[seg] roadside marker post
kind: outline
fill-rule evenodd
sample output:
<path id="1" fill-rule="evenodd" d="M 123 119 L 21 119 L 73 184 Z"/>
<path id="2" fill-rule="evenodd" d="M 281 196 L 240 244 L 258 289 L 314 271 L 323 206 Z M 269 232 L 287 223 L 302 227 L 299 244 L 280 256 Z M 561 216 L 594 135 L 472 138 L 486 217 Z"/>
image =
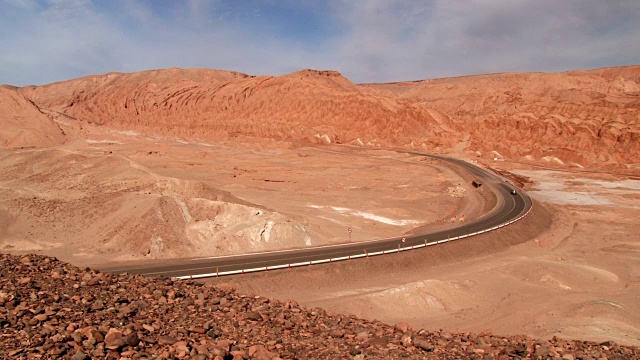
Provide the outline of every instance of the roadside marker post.
<path id="1" fill-rule="evenodd" d="M 457 215 L 454 215 L 452 219 L 452 223 L 456 223 L 455 222 L 457 218 Z"/>
<path id="2" fill-rule="evenodd" d="M 460 220 L 460 222 L 464 223 L 465 217 L 464 213 L 463 215 L 462 213 Z"/>

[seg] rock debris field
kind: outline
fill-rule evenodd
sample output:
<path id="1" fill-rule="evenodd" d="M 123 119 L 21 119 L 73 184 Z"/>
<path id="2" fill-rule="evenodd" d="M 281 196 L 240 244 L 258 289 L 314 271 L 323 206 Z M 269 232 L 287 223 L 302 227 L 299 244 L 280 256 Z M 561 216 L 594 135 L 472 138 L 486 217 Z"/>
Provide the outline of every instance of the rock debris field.
<path id="1" fill-rule="evenodd" d="M 462 358 L 477 359 L 547 358 L 564 359 L 640 359 L 640 349 L 606 342 L 567 341 L 555 338 L 542 341 L 523 336 L 503 337 L 488 333 L 473 334 L 469 333 L 455 334 L 442 331 L 417 330 L 402 322 L 393 326 L 344 314 L 333 314 L 318 308 L 305 308 L 292 301 L 277 301 L 259 296 L 240 294 L 231 289 L 165 278 L 150 278 L 125 274 L 115 275 L 88 269 L 81 269 L 50 257 L 31 255 L 16 256 L 0 254 L 0 357 L 4 359 L 58 358 L 78 360 L 94 358 L 105 359 L 294 359 L 458 359 Z"/>

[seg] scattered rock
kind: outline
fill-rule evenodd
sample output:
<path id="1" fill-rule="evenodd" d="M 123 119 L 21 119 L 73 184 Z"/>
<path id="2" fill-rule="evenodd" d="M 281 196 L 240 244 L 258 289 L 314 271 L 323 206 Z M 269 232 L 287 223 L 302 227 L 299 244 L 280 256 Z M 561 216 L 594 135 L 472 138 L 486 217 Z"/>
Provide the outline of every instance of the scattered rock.
<path id="1" fill-rule="evenodd" d="M 172 345 L 179 341 L 174 337 L 173 336 L 169 336 L 163 335 L 165 336 L 160 336 L 158 339 L 158 344 L 163 345 Z"/>
<path id="2" fill-rule="evenodd" d="M 71 360 L 83 360 L 88 359 L 88 357 L 85 353 L 81 351 L 77 351 L 71 358 Z"/>
<path id="3" fill-rule="evenodd" d="M 394 327 L 394 329 L 403 333 L 405 333 L 410 330 L 412 330 L 411 326 L 408 324 L 404 322 L 399 322 L 401 323 L 397 323 Z"/>
<path id="4" fill-rule="evenodd" d="M 569 360 L 580 358 L 640 359 L 639 348 L 621 346 L 613 342 L 599 343 L 553 339 L 548 341 L 536 341 L 526 337 L 498 337 L 486 332 L 481 336 L 470 334 L 434 333 L 424 330 L 415 333 L 407 323 L 399 323 L 392 327 L 379 322 L 360 319 L 353 315 L 331 314 L 319 308 L 308 309 L 292 301 L 282 302 L 255 296 L 244 296 L 229 288 L 212 287 L 196 283 L 128 275 L 101 274 L 88 269 L 82 270 L 54 259 L 35 255 L 19 257 L 0 254 L 0 358 L 68 358 L 74 360 L 94 358 L 107 359 L 168 358 L 219 359 L 261 359 L 390 358 L 425 359 L 554 357 Z M 49 269 L 57 269 L 60 278 L 52 277 Z M 80 281 L 93 285 L 75 287 Z M 34 297 L 30 287 L 39 289 Z"/>
<path id="5" fill-rule="evenodd" d="M 425 351 L 430 352 L 434 350 L 434 347 L 431 342 L 424 340 L 420 339 L 417 339 L 414 341 L 414 345 L 419 348 Z"/>
<path id="6" fill-rule="evenodd" d="M 109 349 L 117 349 L 125 345 L 125 343 L 123 339 L 122 340 L 123 335 L 122 332 L 114 328 L 111 328 L 107 333 L 104 338 L 105 347 Z"/>
<path id="7" fill-rule="evenodd" d="M 137 333 L 136 332 L 132 332 L 124 337 L 123 340 L 126 345 L 134 347 L 134 346 L 138 345 L 139 341 L 139 338 Z"/>
<path id="8" fill-rule="evenodd" d="M 549 355 L 549 349 L 545 346 L 538 346 L 535 351 L 534 354 L 536 356 L 547 357 L 545 356 Z"/>
<path id="9" fill-rule="evenodd" d="M 262 316 L 258 313 L 254 312 L 250 312 L 245 315 L 245 319 L 255 321 L 260 321 L 262 320 Z"/>

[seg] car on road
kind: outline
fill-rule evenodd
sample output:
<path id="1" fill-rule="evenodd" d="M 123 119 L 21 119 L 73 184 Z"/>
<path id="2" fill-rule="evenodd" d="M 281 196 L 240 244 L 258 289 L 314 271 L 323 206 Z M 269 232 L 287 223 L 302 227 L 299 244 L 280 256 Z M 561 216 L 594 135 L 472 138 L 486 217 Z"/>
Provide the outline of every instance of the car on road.
<path id="1" fill-rule="evenodd" d="M 513 195 L 517 195 L 517 190 L 513 189 L 512 189 L 510 193 Z"/>

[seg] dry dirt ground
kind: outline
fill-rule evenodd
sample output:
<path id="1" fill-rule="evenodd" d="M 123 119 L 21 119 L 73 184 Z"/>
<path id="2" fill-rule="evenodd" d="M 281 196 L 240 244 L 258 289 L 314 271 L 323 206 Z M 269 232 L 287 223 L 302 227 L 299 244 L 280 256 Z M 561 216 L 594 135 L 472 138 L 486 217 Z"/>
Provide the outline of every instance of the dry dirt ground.
<path id="1" fill-rule="evenodd" d="M 482 194 L 472 189 L 468 181 L 435 161 L 390 151 L 337 147 L 295 146 L 278 142 L 258 144 L 188 143 L 183 141 L 144 137 L 132 132 L 122 132 L 85 127 L 79 139 L 57 147 L 38 149 L 4 150 L 0 152 L 0 251 L 17 253 L 36 252 L 57 256 L 78 265 L 93 265 L 111 262 L 222 255 L 311 246 L 394 236 L 424 225 L 434 228 L 451 226 L 447 221 L 453 214 L 466 213 L 468 220 L 481 213 L 484 205 Z"/>
<path id="2" fill-rule="evenodd" d="M 640 181 L 601 173 L 554 171 L 495 161 L 491 167 L 509 171 L 529 180 L 526 186 L 537 204 L 531 216 L 507 230 L 420 252 L 377 258 L 335 266 L 330 269 L 321 266 L 296 272 L 285 271 L 234 278 L 223 278 L 208 280 L 214 283 L 226 283 L 243 291 L 281 298 L 294 298 L 307 306 L 320 306 L 334 311 L 345 312 L 390 323 L 405 321 L 418 328 L 479 332 L 490 331 L 499 334 L 526 334 L 538 338 L 560 337 L 601 341 L 609 339 L 625 344 L 640 345 L 640 228 L 637 220 L 640 213 Z"/>
<path id="3" fill-rule="evenodd" d="M 344 263 L 210 280 L 239 290 L 391 322 L 406 321 L 416 328 L 513 334 L 615 341 L 640 346 L 640 244 L 639 207 L 640 66 L 551 74 L 498 74 L 391 84 L 355 85 L 335 71 L 304 70 L 275 78 L 204 69 L 170 69 L 128 74 L 111 73 L 35 87 L 0 86 L 0 149 L 0 164 L 0 252 L 49 254 L 81 267 L 128 261 L 150 261 L 296 248 L 385 237 L 451 226 L 449 218 L 464 213 L 469 221 L 491 205 L 491 197 L 469 186 L 471 180 L 433 161 L 381 149 L 389 145 L 429 151 L 449 148 L 455 157 L 473 157 L 496 169 L 516 174 L 536 201 L 534 211 L 524 220 L 497 232 L 413 252 Z M 358 148 L 327 144 L 352 144 Z"/>
<path id="4" fill-rule="evenodd" d="M 349 241 L 348 228 L 353 228 L 352 241 L 400 235 L 418 227 L 434 229 L 450 226 L 451 215 L 465 213 L 468 220 L 479 214 L 486 205 L 483 196 L 469 186 L 470 180 L 435 162 L 391 151 L 322 146 L 314 147 L 267 141 L 257 144 L 193 143 L 163 138 L 149 138 L 135 133 L 86 127 L 77 139 L 59 147 L 40 149 L 2 150 L 0 159 L 0 252 L 50 254 L 77 265 L 91 266 L 120 261 L 206 256 L 328 244 Z M 537 202 L 533 215 L 506 230 L 422 251 L 325 266 L 208 280 L 247 292 L 282 299 L 295 299 L 307 306 L 317 306 L 393 323 L 403 320 L 418 328 L 528 335 L 614 341 L 640 346 L 640 252 L 638 221 L 640 190 L 639 180 L 600 173 L 555 171 L 506 162 L 490 162 L 490 167 L 506 170 L 528 180 L 527 189 Z"/>

